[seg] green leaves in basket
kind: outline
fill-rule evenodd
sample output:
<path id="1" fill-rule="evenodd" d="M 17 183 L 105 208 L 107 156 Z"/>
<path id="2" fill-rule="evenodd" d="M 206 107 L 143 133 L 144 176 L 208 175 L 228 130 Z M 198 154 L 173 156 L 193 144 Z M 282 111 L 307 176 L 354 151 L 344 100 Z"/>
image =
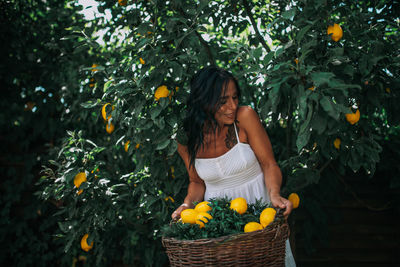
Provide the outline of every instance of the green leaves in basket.
<path id="1" fill-rule="evenodd" d="M 204 228 L 200 228 L 197 224 L 184 224 L 181 222 L 174 222 L 169 225 L 164 226 L 162 229 L 163 236 L 168 237 L 172 237 L 181 240 L 192 240 L 206 238 L 215 238 L 232 234 L 243 233 L 244 226 L 249 222 L 253 221 L 258 222 L 260 213 L 267 207 L 271 207 L 271 203 L 265 203 L 258 199 L 254 204 L 249 204 L 246 212 L 241 215 L 230 209 L 230 199 L 226 198 L 217 198 L 209 200 L 212 210 L 208 213 L 214 218 L 205 224 Z"/>

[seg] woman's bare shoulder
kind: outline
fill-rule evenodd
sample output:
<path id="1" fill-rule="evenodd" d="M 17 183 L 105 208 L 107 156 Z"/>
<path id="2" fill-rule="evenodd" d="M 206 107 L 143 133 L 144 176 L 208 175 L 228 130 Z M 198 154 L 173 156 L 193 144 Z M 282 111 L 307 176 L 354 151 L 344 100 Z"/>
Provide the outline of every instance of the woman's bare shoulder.
<path id="1" fill-rule="evenodd" d="M 259 120 L 259 117 L 257 113 L 252 107 L 248 106 L 241 106 L 238 108 L 237 115 L 237 119 L 239 123 L 244 124 L 249 120 L 253 120 L 255 119 Z"/>

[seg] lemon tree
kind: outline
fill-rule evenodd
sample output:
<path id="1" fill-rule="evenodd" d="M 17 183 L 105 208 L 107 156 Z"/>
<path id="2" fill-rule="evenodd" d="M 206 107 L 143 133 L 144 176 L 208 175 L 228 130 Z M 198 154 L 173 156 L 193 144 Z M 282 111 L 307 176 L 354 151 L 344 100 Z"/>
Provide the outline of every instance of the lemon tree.
<path id="1" fill-rule="evenodd" d="M 167 260 L 160 244 L 160 227 L 169 223 L 171 213 L 183 202 L 187 187 L 186 169 L 176 152 L 177 142 L 186 143 L 181 130 L 190 79 L 199 68 L 208 64 L 215 64 L 230 70 L 238 78 L 242 93 L 241 104 L 250 105 L 258 112 L 272 141 L 274 152 L 284 175 L 282 194 L 286 197 L 292 192 L 297 192 L 302 200 L 298 210 L 304 210 L 308 219 L 304 225 L 307 244 L 318 237 L 327 221 L 322 205 L 326 199 L 333 199 L 339 177 L 355 172 L 365 173 L 368 178 L 378 171 L 384 172 L 395 166 L 398 153 L 399 117 L 398 23 L 394 6 L 384 1 L 361 1 L 345 4 L 341 1 L 205 1 L 183 0 L 161 1 L 157 0 L 117 1 L 97 1 L 99 14 L 111 14 L 80 25 L 71 26 L 64 38 L 76 42 L 71 52 L 87 51 L 76 78 L 80 90 L 65 91 L 65 106 L 63 110 L 63 122 L 73 125 L 52 151 L 53 159 L 45 169 L 39 194 L 42 199 L 59 203 L 53 217 L 58 221 L 59 228 L 56 232 L 65 253 L 65 261 L 84 253 L 87 263 L 98 266 L 109 265 L 114 261 L 141 266 L 163 266 Z M 213 208 L 209 213 L 213 218 L 201 228 L 182 223 L 186 230 L 199 231 L 215 226 L 215 234 L 228 234 L 232 232 L 213 224 L 220 219 Z M 236 211 L 227 222 L 242 231 L 245 223 Z M 83 172 L 87 174 L 86 181 L 80 184 L 78 193 L 73 181 L 75 176 Z M 80 242 L 84 234 L 88 234 L 88 244 L 95 243 L 89 251 L 82 250 Z M 391 179 L 393 188 L 400 185 L 397 177 Z M 377 165 L 381 160 L 387 165 Z"/>
<path id="2" fill-rule="evenodd" d="M 40 178 L 40 172 L 42 165 L 55 158 L 49 150 L 54 147 L 60 145 L 67 129 L 74 129 L 82 123 L 63 116 L 66 108 L 75 113 L 75 107 L 79 106 L 80 101 L 77 96 L 83 95 L 79 84 L 90 84 L 89 77 L 82 77 L 78 70 L 84 65 L 91 66 L 88 50 L 74 50 L 78 46 L 77 37 L 72 38 L 70 27 L 84 28 L 86 22 L 79 12 L 80 8 L 65 1 L 16 1 L 1 1 L 2 19 L 0 23 L 1 33 L 1 57 L 3 66 L 0 70 L 0 78 L 2 90 L 0 117 L 1 133 L 0 169 L 2 174 L 0 200 L 1 205 L 0 232 L 1 249 L 0 262 L 1 266 L 28 266 L 71 265 L 73 255 L 64 253 L 59 239 L 55 237 L 58 227 L 58 219 L 52 215 L 58 210 L 59 203 L 53 200 L 45 202 L 37 198 L 35 192 L 41 189 L 36 184 Z"/>

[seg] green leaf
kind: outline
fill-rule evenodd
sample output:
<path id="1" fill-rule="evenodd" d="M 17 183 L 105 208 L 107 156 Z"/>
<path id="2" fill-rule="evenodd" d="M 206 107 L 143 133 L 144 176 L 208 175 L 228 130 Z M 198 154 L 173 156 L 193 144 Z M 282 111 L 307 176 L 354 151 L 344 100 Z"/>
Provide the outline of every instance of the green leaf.
<path id="1" fill-rule="evenodd" d="M 325 83 L 328 83 L 335 75 L 331 72 L 316 72 L 311 74 L 311 79 L 312 79 L 315 86 L 317 87 Z"/>
<path id="2" fill-rule="evenodd" d="M 300 127 L 298 136 L 296 140 L 296 144 L 298 152 L 307 144 L 311 135 L 310 124 L 311 120 L 313 116 L 313 106 L 310 102 L 308 105 L 307 117 L 306 120 L 302 123 Z"/>
<path id="3" fill-rule="evenodd" d="M 296 13 L 296 9 L 295 8 L 291 8 L 293 9 L 286 11 L 282 13 L 282 17 L 289 20 L 292 20 Z"/>
<path id="4" fill-rule="evenodd" d="M 321 116 L 317 113 L 314 117 L 311 123 L 311 125 L 312 129 L 316 130 L 318 134 L 322 134 L 325 130 L 327 126 L 327 118 Z"/>
<path id="5" fill-rule="evenodd" d="M 332 117 L 336 119 L 334 120 L 339 120 L 340 113 L 336 112 L 335 105 L 330 97 L 326 96 L 323 96 L 320 101 L 320 104 L 325 111 Z"/>
<path id="6" fill-rule="evenodd" d="M 103 92 L 106 92 L 112 84 L 113 82 L 113 80 L 110 80 L 105 83 L 104 84 L 103 88 Z"/>
<path id="7" fill-rule="evenodd" d="M 160 105 L 157 105 L 156 107 L 150 110 L 150 111 L 151 118 L 154 122 L 155 120 L 159 115 L 163 109 L 164 108 Z"/>
<path id="8" fill-rule="evenodd" d="M 165 149 L 170 143 L 171 141 L 172 140 L 168 139 L 162 142 L 157 145 L 156 150 L 161 150 Z"/>
<path id="9" fill-rule="evenodd" d="M 297 42 L 300 42 L 303 38 L 305 34 L 312 26 L 313 25 L 308 25 L 304 27 L 299 31 L 299 32 L 296 37 Z"/>
<path id="10" fill-rule="evenodd" d="M 80 105 L 85 108 L 92 108 L 98 105 L 98 101 L 88 100 L 90 101 L 84 102 L 86 103 L 81 103 Z"/>
<path id="11" fill-rule="evenodd" d="M 263 62 L 266 67 L 274 56 L 274 52 L 271 52 L 269 53 L 264 57 Z"/>
<path id="12" fill-rule="evenodd" d="M 277 58 L 284 52 L 284 48 L 282 47 L 278 48 L 275 52 L 275 57 Z M 274 70 L 276 70 L 280 68 L 276 66 L 280 66 L 282 63 L 277 65 L 274 67 Z"/>

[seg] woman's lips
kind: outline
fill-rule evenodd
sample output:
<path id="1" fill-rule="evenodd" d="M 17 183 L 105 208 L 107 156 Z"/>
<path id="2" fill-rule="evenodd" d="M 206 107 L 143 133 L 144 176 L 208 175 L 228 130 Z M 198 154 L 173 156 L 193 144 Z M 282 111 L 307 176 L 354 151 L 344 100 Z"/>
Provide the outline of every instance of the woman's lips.
<path id="1" fill-rule="evenodd" d="M 228 118 L 233 119 L 235 118 L 235 113 L 230 113 L 232 114 L 225 114 Z"/>

